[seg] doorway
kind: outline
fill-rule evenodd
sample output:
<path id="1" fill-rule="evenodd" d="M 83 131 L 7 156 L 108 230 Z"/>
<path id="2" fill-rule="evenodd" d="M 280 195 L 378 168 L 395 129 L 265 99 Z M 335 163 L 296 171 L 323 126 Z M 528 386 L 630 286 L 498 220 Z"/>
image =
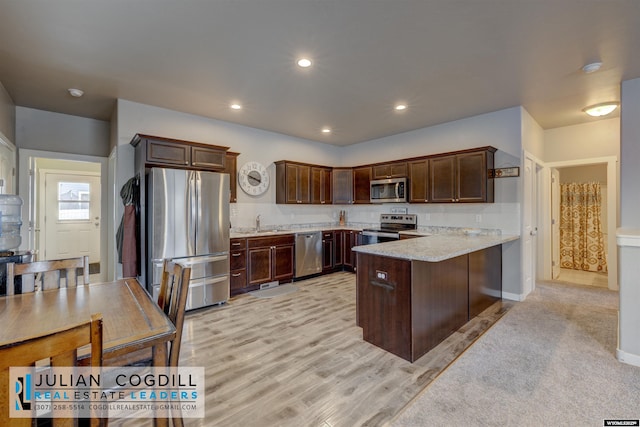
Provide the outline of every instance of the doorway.
<path id="1" fill-rule="evenodd" d="M 38 169 L 39 182 L 38 186 L 39 202 L 38 229 L 41 231 L 37 234 L 39 259 L 48 260 L 88 256 L 94 274 L 100 270 L 100 226 L 101 222 L 100 175 L 99 171 L 93 172 L 88 169 L 95 169 L 92 164 L 87 164 L 87 170 L 67 171 L 44 169 Z"/>
<path id="2" fill-rule="evenodd" d="M 106 270 L 105 229 L 102 225 L 102 219 L 105 215 L 106 207 L 102 200 L 104 191 L 107 160 L 97 157 L 19 149 L 19 191 L 24 201 L 23 210 L 22 249 L 34 251 L 34 259 L 46 260 L 75 257 L 89 255 L 89 264 L 90 282 L 98 282 L 106 280 Z"/>
<path id="3" fill-rule="evenodd" d="M 552 168 L 552 199 L 553 247 L 552 280 L 608 288 L 608 270 L 607 261 L 608 250 L 606 225 L 608 220 L 607 199 L 607 163 Z"/>
<path id="4" fill-rule="evenodd" d="M 618 290 L 617 277 L 617 255 L 615 239 L 615 233 L 618 215 L 617 208 L 617 162 L 615 157 L 606 157 L 573 161 L 549 163 L 550 181 L 549 192 L 542 201 L 548 203 L 548 208 L 549 215 L 545 219 L 547 233 L 545 233 L 545 246 L 550 249 L 543 260 L 544 279 L 607 288 L 611 290 Z M 608 267 L 607 272 L 592 272 L 562 268 L 560 253 L 560 187 L 561 183 L 594 181 L 599 182 L 601 187 L 602 201 L 601 206 L 602 212 L 601 219 L 606 257 Z"/>
<path id="5" fill-rule="evenodd" d="M 541 173 L 543 170 L 542 162 L 530 153 L 526 151 L 524 152 L 523 173 L 523 199 L 522 226 L 522 284 L 523 282 L 522 299 L 523 299 L 534 290 L 537 277 L 538 235 L 538 229 L 539 207 L 536 202 L 539 198 L 539 188 L 541 180 Z"/>

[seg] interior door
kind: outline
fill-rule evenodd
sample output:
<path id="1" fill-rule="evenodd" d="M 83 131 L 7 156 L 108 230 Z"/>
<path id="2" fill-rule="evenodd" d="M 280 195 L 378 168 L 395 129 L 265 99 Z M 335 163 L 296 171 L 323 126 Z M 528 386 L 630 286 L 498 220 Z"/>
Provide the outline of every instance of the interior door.
<path id="1" fill-rule="evenodd" d="M 523 257 L 522 261 L 523 271 L 523 294 L 527 295 L 534 290 L 535 276 L 534 242 L 536 231 L 534 223 L 535 219 L 534 213 L 536 208 L 535 195 L 535 180 L 534 171 L 535 163 L 529 158 L 525 157 L 524 164 L 523 221 L 523 231 L 522 235 L 523 241 Z"/>
<path id="2" fill-rule="evenodd" d="M 551 168 L 551 190 L 552 230 L 552 279 L 557 279 L 560 273 L 560 185 L 559 170 L 556 168 Z"/>
<path id="3" fill-rule="evenodd" d="M 76 257 L 88 255 L 90 263 L 100 263 L 100 224 L 101 200 L 100 175 L 82 171 L 78 173 L 41 170 L 44 177 L 44 253 L 40 259 L 49 260 Z"/>
<path id="4" fill-rule="evenodd" d="M 0 138 L 0 194 L 15 194 L 14 181 L 15 153 L 13 149 Z"/>

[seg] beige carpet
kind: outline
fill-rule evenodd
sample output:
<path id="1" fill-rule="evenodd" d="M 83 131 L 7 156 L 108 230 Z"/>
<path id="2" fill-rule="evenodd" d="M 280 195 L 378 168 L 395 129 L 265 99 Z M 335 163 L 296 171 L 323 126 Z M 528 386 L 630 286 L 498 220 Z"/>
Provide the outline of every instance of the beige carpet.
<path id="1" fill-rule="evenodd" d="M 602 426 L 604 419 L 640 419 L 640 368 L 620 363 L 616 360 L 618 293 L 602 289 L 555 283 L 541 283 L 527 299 L 513 308 L 431 384 L 390 424 L 395 427 L 460 425 L 471 426 Z"/>

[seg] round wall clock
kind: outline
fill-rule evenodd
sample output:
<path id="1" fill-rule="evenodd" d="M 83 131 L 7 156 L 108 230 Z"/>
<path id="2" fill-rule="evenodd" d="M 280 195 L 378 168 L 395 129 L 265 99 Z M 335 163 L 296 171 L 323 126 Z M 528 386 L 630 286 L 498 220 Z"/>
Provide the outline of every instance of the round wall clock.
<path id="1" fill-rule="evenodd" d="M 264 193 L 269 188 L 269 175 L 265 167 L 258 162 L 252 161 L 244 164 L 240 169 L 238 173 L 238 181 L 242 190 L 246 192 L 247 194 L 256 196 Z"/>

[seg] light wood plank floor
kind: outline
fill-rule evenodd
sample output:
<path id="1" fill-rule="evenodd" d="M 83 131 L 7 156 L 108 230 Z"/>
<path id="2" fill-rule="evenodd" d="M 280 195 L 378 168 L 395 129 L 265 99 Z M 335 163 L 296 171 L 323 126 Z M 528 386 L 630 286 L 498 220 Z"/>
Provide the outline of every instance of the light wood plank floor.
<path id="1" fill-rule="evenodd" d="M 259 299 L 247 294 L 232 298 L 225 306 L 188 313 L 185 325 L 181 356 L 181 365 L 206 367 L 206 419 L 185 419 L 186 426 L 345 426 L 379 426 L 390 420 L 409 403 L 440 373 L 513 305 L 509 302 L 498 302 L 458 331 L 433 350 L 412 364 L 362 340 L 362 330 L 355 325 L 355 275 L 350 273 L 337 273 L 296 282 L 299 291 L 270 299 Z M 112 426 L 150 425 L 150 420 L 110 420 Z"/>

